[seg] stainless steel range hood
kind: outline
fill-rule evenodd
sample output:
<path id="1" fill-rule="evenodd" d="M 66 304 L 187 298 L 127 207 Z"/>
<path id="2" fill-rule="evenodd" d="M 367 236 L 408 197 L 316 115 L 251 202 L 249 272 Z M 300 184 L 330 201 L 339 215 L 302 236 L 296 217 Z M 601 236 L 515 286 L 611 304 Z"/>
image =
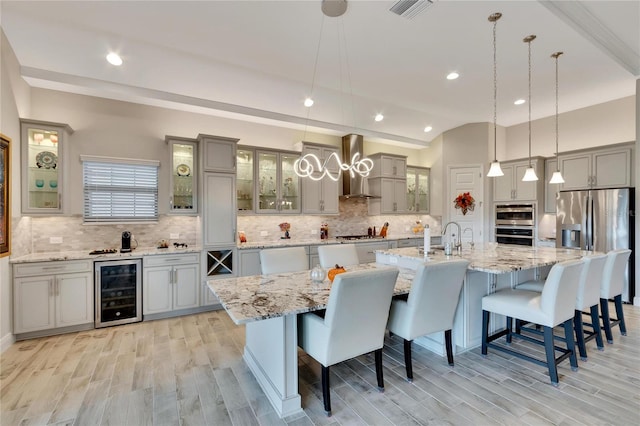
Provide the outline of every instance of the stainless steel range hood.
<path id="1" fill-rule="evenodd" d="M 365 183 L 367 178 L 361 176 L 357 174 L 352 175 L 347 169 L 343 173 L 343 192 L 342 199 L 357 198 L 381 198 L 376 196 L 365 193 L 364 189 Z M 349 134 L 342 137 L 342 161 L 349 164 L 354 154 L 359 153 L 361 158 L 364 158 L 363 147 L 363 135 Z"/>

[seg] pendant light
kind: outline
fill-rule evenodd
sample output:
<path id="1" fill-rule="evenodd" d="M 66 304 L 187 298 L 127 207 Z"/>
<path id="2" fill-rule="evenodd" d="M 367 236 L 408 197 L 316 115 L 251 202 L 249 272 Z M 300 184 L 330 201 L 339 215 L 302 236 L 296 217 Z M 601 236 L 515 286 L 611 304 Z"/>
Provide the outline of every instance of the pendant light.
<path id="1" fill-rule="evenodd" d="M 536 39 L 536 35 L 529 35 L 522 40 L 528 44 L 528 136 L 529 158 L 529 165 L 525 172 L 524 176 L 521 181 L 537 181 L 538 179 L 535 170 L 532 166 L 531 155 L 531 42 Z"/>
<path id="2" fill-rule="evenodd" d="M 494 86 L 493 95 L 494 104 L 493 115 L 494 145 L 494 161 L 490 163 L 490 168 L 487 174 L 488 177 L 496 177 L 503 176 L 504 174 L 497 159 L 497 72 L 496 49 L 496 31 L 497 21 L 501 18 L 502 14 L 498 12 L 489 16 L 488 20 L 493 23 L 493 88 Z"/>
<path id="3" fill-rule="evenodd" d="M 558 127 L 558 57 L 564 53 L 560 51 L 554 53 L 550 56 L 555 59 L 555 92 L 556 96 L 555 101 L 555 128 L 556 156 L 556 170 L 553 174 L 549 184 L 560 184 L 565 182 L 559 169 L 559 165 L 558 154 L 559 154 L 558 143 L 559 134 Z"/>

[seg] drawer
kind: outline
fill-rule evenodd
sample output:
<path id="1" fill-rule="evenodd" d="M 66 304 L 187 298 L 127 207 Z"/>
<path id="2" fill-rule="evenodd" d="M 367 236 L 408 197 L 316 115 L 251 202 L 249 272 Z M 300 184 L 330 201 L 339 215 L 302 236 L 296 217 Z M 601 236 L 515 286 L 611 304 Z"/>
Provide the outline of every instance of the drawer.
<path id="1" fill-rule="evenodd" d="M 82 260 L 80 261 L 55 261 L 47 262 L 27 263 L 14 265 L 14 276 L 17 277 L 61 274 L 90 271 L 93 271 L 93 260 Z"/>
<path id="2" fill-rule="evenodd" d="M 189 253 L 185 254 L 167 254 L 159 255 L 143 256 L 143 266 L 161 266 L 182 264 L 199 263 L 200 259 L 199 253 Z"/>
<path id="3" fill-rule="evenodd" d="M 419 245 L 420 240 L 414 239 L 404 239 L 402 240 L 398 240 L 397 243 L 398 248 L 409 247 L 415 247 Z"/>

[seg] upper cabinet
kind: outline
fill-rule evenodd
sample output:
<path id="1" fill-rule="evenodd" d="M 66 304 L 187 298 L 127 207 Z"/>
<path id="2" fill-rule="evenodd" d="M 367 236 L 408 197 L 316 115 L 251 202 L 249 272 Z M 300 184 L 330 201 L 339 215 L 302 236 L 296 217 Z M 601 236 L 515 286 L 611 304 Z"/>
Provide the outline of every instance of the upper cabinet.
<path id="1" fill-rule="evenodd" d="M 326 175 L 320 179 L 321 172 L 317 171 L 310 177 L 306 177 L 302 178 L 302 212 L 306 214 L 339 214 L 339 186 L 340 180 L 335 181 Z M 340 160 L 340 153 L 337 147 L 304 143 L 303 148 L 302 155 L 311 154 L 315 155 L 319 160 L 321 165 L 326 163 L 326 167 L 333 176 L 340 176 L 341 172 L 339 165 L 337 161 L 327 161 L 331 155 L 335 153 Z"/>
<path id="2" fill-rule="evenodd" d="M 199 134 L 198 139 L 202 145 L 203 167 L 203 171 L 219 172 L 226 173 L 236 173 L 236 152 L 238 139 Z"/>
<path id="3" fill-rule="evenodd" d="M 368 180 L 369 194 L 378 197 L 369 199 L 369 214 L 373 215 L 384 214 L 407 213 L 407 174 L 406 157 L 381 153 L 370 155 L 369 157 L 373 162 L 373 167 Z"/>
<path id="4" fill-rule="evenodd" d="M 560 188 L 560 184 L 554 184 L 548 183 L 553 175 L 553 173 L 557 171 L 557 161 L 555 157 L 551 158 L 547 158 L 545 161 L 545 194 L 544 209 L 545 213 L 549 213 L 556 214 L 556 197 L 558 192 Z"/>
<path id="5" fill-rule="evenodd" d="M 406 180 L 407 182 L 407 208 L 408 212 L 428 214 L 430 207 L 429 201 L 430 193 L 430 169 L 421 167 L 407 166 Z"/>
<path id="6" fill-rule="evenodd" d="M 406 158 L 405 156 L 399 156 L 383 153 L 379 153 L 368 156 L 374 163 L 369 178 L 376 178 L 380 177 L 397 178 L 405 179 L 407 171 Z"/>
<path id="7" fill-rule="evenodd" d="M 237 191 L 237 205 L 238 213 L 253 213 L 255 210 L 254 204 L 255 184 L 254 160 L 255 156 L 255 150 L 251 148 L 239 146 L 237 152 L 237 177 L 236 181 Z"/>
<path id="8" fill-rule="evenodd" d="M 257 171 L 256 176 L 257 181 L 256 184 L 259 196 L 258 203 L 256 210 L 257 213 L 269 213 L 292 214 L 301 212 L 300 197 L 300 178 L 294 173 L 294 164 L 296 160 L 300 158 L 300 154 L 295 152 L 288 152 L 264 150 L 256 150 Z"/>
<path id="9" fill-rule="evenodd" d="M 544 188 L 544 159 L 540 157 L 532 157 L 531 164 L 535 171 L 539 181 L 521 181 L 524 175 L 526 170 L 529 166 L 529 159 L 510 162 L 502 162 L 501 166 L 504 176 L 493 178 L 494 190 L 494 201 L 498 201 L 502 202 L 509 201 L 537 201 L 538 196 L 542 196 Z"/>
<path id="10" fill-rule="evenodd" d="M 171 136 L 165 138 L 169 146 L 170 158 L 170 212 L 176 214 L 196 214 L 198 210 L 197 201 L 198 162 L 197 161 L 197 140 Z"/>
<path id="11" fill-rule="evenodd" d="M 630 144 L 616 147 L 593 150 L 586 152 L 559 155 L 560 167 L 565 183 L 560 185 L 562 190 L 570 190 L 598 188 L 626 187 L 631 186 L 632 178 L 632 157 L 633 151 Z"/>
<path id="12" fill-rule="evenodd" d="M 73 129 L 66 124 L 21 119 L 22 157 L 22 214 L 63 214 L 63 203 L 65 147 L 68 136 L 73 133 Z"/>

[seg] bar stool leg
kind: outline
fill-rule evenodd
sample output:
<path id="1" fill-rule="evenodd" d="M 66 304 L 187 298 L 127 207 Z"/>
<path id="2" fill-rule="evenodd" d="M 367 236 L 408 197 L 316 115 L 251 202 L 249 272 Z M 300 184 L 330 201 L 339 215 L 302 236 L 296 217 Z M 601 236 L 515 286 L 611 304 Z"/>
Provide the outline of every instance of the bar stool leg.
<path id="1" fill-rule="evenodd" d="M 590 309 L 592 326 L 594 331 L 598 350 L 604 350 L 604 345 L 601 331 L 599 315 L 599 309 L 597 304 L 590 307 Z"/>
<path id="2" fill-rule="evenodd" d="M 413 382 L 412 364 L 412 360 L 411 351 L 412 341 L 410 340 L 406 340 L 405 338 L 404 343 L 404 356 L 406 369 L 407 381 L 409 382 Z"/>
<path id="3" fill-rule="evenodd" d="M 512 340 L 512 334 L 513 318 L 511 317 L 506 317 L 506 329 L 507 333 L 506 336 L 506 340 L 507 344 L 511 344 Z"/>
<path id="4" fill-rule="evenodd" d="M 557 366 L 555 360 L 554 338 L 553 333 L 553 328 L 545 326 L 543 328 L 545 350 L 549 374 L 552 385 L 558 386 L 558 379 Z"/>
<path id="5" fill-rule="evenodd" d="M 573 335 L 573 331 L 572 322 L 574 322 L 570 319 L 564 322 L 565 337 L 568 351 L 571 351 L 569 358 L 572 371 L 578 371 L 578 365 L 576 353 L 575 343 Z"/>
<path id="6" fill-rule="evenodd" d="M 601 298 L 600 301 L 602 317 L 605 334 L 608 344 L 613 344 L 613 340 L 610 321 L 609 309 L 608 300 Z"/>
<path id="7" fill-rule="evenodd" d="M 617 317 L 619 321 L 619 325 L 620 331 L 623 336 L 627 336 L 626 325 L 624 319 L 624 315 L 621 295 L 617 295 L 614 299 L 616 312 Z"/>
<path id="8" fill-rule="evenodd" d="M 574 318 L 573 322 L 575 331 L 576 340 L 580 355 L 582 361 L 587 361 L 587 356 L 582 319 L 582 312 L 578 310 L 574 310 Z"/>
<path id="9" fill-rule="evenodd" d="M 378 349 L 374 351 L 375 356 L 376 376 L 377 376 L 378 388 L 380 392 L 384 392 L 383 368 L 382 361 L 382 349 Z"/>
<path id="10" fill-rule="evenodd" d="M 452 336 L 450 328 L 449 330 L 445 330 L 445 337 L 446 351 L 448 364 L 451 366 L 454 366 L 452 343 Z"/>
<path id="11" fill-rule="evenodd" d="M 487 311 L 483 310 L 482 327 L 482 337 L 481 350 L 481 354 L 485 356 L 487 355 L 488 341 L 488 335 L 489 317 L 490 313 Z"/>
<path id="12" fill-rule="evenodd" d="M 330 374 L 329 375 L 330 367 L 321 366 L 321 376 L 323 396 L 324 406 L 325 411 L 328 416 L 331 416 L 331 410 L 330 389 L 330 378 L 329 380 Z"/>

